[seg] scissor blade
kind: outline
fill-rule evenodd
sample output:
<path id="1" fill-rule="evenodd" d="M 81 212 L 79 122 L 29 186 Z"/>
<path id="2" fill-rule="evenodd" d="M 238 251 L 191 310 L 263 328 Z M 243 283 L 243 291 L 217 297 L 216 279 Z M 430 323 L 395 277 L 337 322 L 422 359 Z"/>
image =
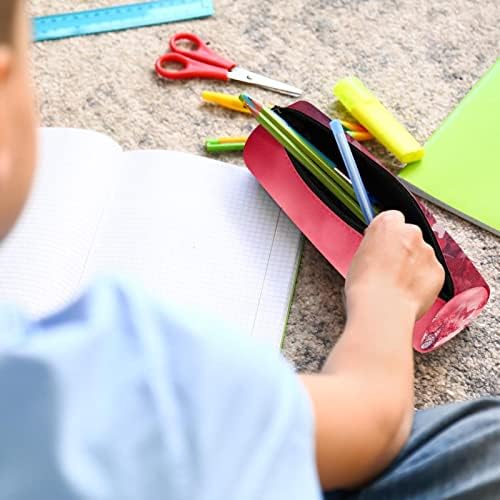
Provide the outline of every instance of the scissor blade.
<path id="1" fill-rule="evenodd" d="M 274 91 L 294 97 L 298 97 L 302 94 L 302 90 L 284 83 L 244 69 L 239 67 L 234 67 L 228 74 L 229 79 L 258 86 Z"/>

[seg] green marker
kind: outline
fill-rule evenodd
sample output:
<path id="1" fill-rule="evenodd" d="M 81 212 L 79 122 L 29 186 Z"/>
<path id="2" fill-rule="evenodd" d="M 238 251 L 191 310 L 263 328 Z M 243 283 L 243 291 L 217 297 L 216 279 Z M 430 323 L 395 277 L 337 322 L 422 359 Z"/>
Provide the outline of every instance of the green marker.
<path id="1" fill-rule="evenodd" d="M 216 140 L 207 140 L 205 143 L 205 147 L 207 152 L 212 153 L 237 152 L 243 151 L 246 142 L 236 142 L 230 143 L 228 142 L 224 143 L 220 143 Z"/>
<path id="2" fill-rule="evenodd" d="M 222 137 L 211 139 L 206 139 L 205 145 L 207 152 L 212 153 L 218 153 L 238 151 L 243 151 L 247 138 L 246 136 L 240 136 L 238 137 Z"/>

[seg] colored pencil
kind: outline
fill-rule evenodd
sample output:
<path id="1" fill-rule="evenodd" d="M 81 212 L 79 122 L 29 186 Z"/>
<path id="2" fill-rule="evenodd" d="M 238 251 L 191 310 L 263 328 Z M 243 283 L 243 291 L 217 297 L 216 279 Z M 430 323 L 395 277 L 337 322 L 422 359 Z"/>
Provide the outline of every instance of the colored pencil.
<path id="1" fill-rule="evenodd" d="M 335 163 L 326 156 L 299 133 L 292 128 L 286 121 L 273 111 L 266 107 L 261 105 L 247 95 L 242 94 L 246 100 L 245 103 L 253 113 L 261 113 L 265 116 L 281 130 L 283 134 L 293 142 L 307 155 L 311 156 L 312 160 L 316 162 L 345 192 L 355 201 L 357 201 L 350 181 L 341 171 L 337 169 Z"/>
<path id="2" fill-rule="evenodd" d="M 352 185 L 349 179 L 336 167 L 335 163 L 317 148 L 298 132 L 293 129 L 287 122 L 273 111 L 267 108 L 263 107 L 261 112 L 265 115 L 279 127 L 292 141 L 296 141 L 298 146 L 305 154 L 310 156 L 332 179 L 335 182 L 355 201 L 357 201 Z"/>
<path id="3" fill-rule="evenodd" d="M 361 221 L 365 220 L 359 206 L 354 197 L 354 192 L 352 187 L 346 179 L 335 168 L 333 162 L 329 164 L 324 160 L 327 158 L 297 133 L 283 120 L 271 110 L 265 108 L 244 93 L 240 97 L 260 124 L 294 157 L 357 217 Z M 348 190 L 352 192 L 352 197 Z"/>

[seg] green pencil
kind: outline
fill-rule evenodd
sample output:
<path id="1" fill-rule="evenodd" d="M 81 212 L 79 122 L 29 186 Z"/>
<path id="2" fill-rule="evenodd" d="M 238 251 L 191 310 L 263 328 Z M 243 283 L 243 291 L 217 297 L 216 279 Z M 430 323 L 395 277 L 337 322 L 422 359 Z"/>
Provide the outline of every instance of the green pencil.
<path id="1" fill-rule="evenodd" d="M 337 168 L 334 162 L 331 160 L 299 133 L 292 129 L 286 122 L 286 121 L 270 109 L 263 106 L 261 112 L 277 125 L 279 129 L 295 143 L 306 154 L 312 158 L 314 162 L 320 166 L 325 173 L 331 177 L 337 184 L 358 204 L 352 184 Z"/>
<path id="2" fill-rule="evenodd" d="M 279 116 L 277 121 L 267 113 L 262 113 L 262 107 L 246 95 L 243 94 L 239 97 L 242 98 L 260 124 L 293 156 L 312 174 L 362 222 L 365 222 L 358 203 L 339 183 L 345 184 L 346 182 L 354 197 L 355 196 L 351 185 L 346 180 L 342 178 L 340 173 L 335 170 L 321 158 L 322 154 L 318 150 L 314 151 L 308 147 L 308 143 L 304 143 L 299 135 L 286 124 L 286 128 L 282 125 L 285 123 Z M 341 179 L 340 183 L 337 181 L 339 177 Z"/>

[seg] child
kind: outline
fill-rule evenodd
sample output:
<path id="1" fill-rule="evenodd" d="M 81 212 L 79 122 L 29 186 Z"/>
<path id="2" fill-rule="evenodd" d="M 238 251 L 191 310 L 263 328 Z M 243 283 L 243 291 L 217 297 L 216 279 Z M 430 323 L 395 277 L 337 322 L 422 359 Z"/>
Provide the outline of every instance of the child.
<path id="1" fill-rule="evenodd" d="M 16 499 L 316 499 L 325 494 L 327 498 L 498 498 L 500 487 L 500 404 L 493 398 L 414 413 L 412 331 L 415 320 L 433 303 L 443 283 L 443 270 L 417 227 L 406 224 L 400 212 L 381 213 L 371 224 L 354 259 L 346 281 L 347 326 L 319 375 L 296 376 L 279 354 L 222 331 L 212 320 L 178 314 L 175 308 L 157 304 L 142 291 L 117 282 L 99 281 L 71 306 L 41 321 L 32 322 L 14 307 L 0 304 L 0 498 Z M 27 197 L 35 163 L 35 116 L 28 66 L 28 27 L 21 0 L 0 0 L 0 239 L 10 231 Z"/>

